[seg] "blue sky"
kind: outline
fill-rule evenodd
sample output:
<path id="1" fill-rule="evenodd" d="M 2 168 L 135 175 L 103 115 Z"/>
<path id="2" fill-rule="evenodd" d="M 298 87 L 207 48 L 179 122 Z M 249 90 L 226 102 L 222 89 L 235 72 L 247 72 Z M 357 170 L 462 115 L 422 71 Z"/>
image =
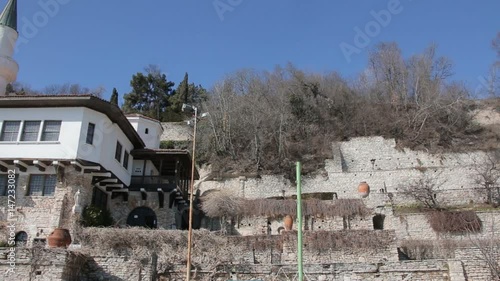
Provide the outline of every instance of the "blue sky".
<path id="1" fill-rule="evenodd" d="M 455 66 L 455 79 L 464 79 L 472 89 L 479 84 L 478 76 L 485 75 L 496 55 L 491 48 L 491 41 L 500 30 L 500 0 L 467 1 L 463 0 L 383 0 L 379 1 L 367 0 L 320 0 L 310 1 L 288 0 L 140 0 L 35 0 L 18 2 L 20 40 L 15 57 L 20 66 L 18 80 L 37 90 L 51 84 L 77 83 L 90 88 L 105 86 L 108 98 L 113 87 L 117 88 L 121 97 L 130 90 L 129 81 L 134 73 L 141 71 L 149 64 L 157 64 L 177 85 L 187 71 L 191 81 L 209 88 L 226 75 L 239 69 L 271 70 L 277 65 L 284 65 L 289 61 L 304 70 L 318 72 L 337 71 L 349 78 L 366 68 L 369 49 L 381 41 L 397 41 L 405 57 L 421 51 L 431 43 L 439 44 L 438 52 L 451 58 Z M 348 61 L 340 48 L 343 42 L 357 48 Z M 365 36 L 370 40 L 356 45 L 356 27 L 366 33 L 367 27 L 370 34 Z M 377 21 L 372 13 L 390 15 L 390 20 Z M 8 1 L 1 0 L 2 6 Z"/>

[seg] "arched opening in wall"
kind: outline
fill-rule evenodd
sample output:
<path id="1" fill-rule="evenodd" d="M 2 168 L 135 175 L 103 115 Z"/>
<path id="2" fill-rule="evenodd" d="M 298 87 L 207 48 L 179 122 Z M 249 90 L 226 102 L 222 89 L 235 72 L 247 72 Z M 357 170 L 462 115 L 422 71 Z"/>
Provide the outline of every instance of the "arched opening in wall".
<path id="1" fill-rule="evenodd" d="M 378 214 L 373 217 L 373 226 L 375 230 L 382 230 L 384 229 L 384 225 L 385 215 L 379 214 Z"/>
<path id="2" fill-rule="evenodd" d="M 278 233 L 279 234 L 283 233 L 281 232 L 285 230 L 285 228 L 284 227 L 280 227 L 277 229 Z"/>
<path id="3" fill-rule="evenodd" d="M 25 247 L 27 243 L 28 237 L 27 233 L 23 231 L 21 231 L 17 233 L 15 237 L 15 245 L 19 247 Z"/>
<path id="4" fill-rule="evenodd" d="M 130 213 L 127 219 L 127 225 L 130 226 L 144 227 L 149 228 L 153 228 L 151 229 L 157 228 L 157 218 L 155 212 L 151 209 L 147 207 L 139 207 L 130 212 Z"/>

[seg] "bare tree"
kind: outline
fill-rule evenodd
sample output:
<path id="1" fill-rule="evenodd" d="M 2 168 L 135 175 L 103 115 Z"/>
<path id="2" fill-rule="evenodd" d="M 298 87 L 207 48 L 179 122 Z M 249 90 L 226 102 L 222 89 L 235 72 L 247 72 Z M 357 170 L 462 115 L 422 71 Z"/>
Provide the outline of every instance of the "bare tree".
<path id="1" fill-rule="evenodd" d="M 406 86 L 408 75 L 407 69 L 399 47 L 394 41 L 389 43 L 380 43 L 375 50 L 371 52 L 369 60 L 371 70 L 374 75 L 376 81 L 380 88 L 379 92 L 379 96 L 386 98 L 388 97 L 393 104 L 402 104 L 407 102 L 407 88 Z"/>
<path id="2" fill-rule="evenodd" d="M 492 152 L 487 153 L 482 160 L 478 160 L 474 159 L 475 164 L 473 168 L 475 171 L 475 182 L 479 185 L 482 192 L 486 196 L 488 204 L 494 204 L 498 206 L 500 203 L 500 149 Z"/>
<path id="3" fill-rule="evenodd" d="M 500 240 L 496 236 L 494 231 L 495 227 L 493 219 L 492 220 L 491 228 L 489 231 L 489 235 L 484 239 L 480 239 L 475 237 L 469 233 L 468 237 L 470 242 L 474 247 L 478 249 L 479 255 L 475 257 L 485 263 L 489 270 L 491 274 L 492 280 L 500 281 Z"/>
<path id="4" fill-rule="evenodd" d="M 413 199 L 417 202 L 421 204 L 425 207 L 429 209 L 438 210 L 442 209 L 443 202 L 438 196 L 439 191 L 439 187 L 443 185 L 445 182 L 438 183 L 437 179 L 426 176 L 419 179 L 413 182 L 406 186 L 402 186 L 403 194 Z"/>
<path id="5" fill-rule="evenodd" d="M 496 51 L 497 57 L 497 61 L 494 63 L 498 66 L 500 66 L 500 32 L 498 32 L 496 37 L 492 42 L 492 46 L 495 51 Z"/>
<path id="6" fill-rule="evenodd" d="M 90 94 L 99 97 L 101 97 L 105 91 L 105 88 L 101 86 L 93 89 L 87 88 L 89 87 L 84 87 L 79 84 L 74 84 L 66 83 L 64 84 L 55 84 L 47 86 L 41 91 L 41 94 L 46 95 L 86 95 Z"/>

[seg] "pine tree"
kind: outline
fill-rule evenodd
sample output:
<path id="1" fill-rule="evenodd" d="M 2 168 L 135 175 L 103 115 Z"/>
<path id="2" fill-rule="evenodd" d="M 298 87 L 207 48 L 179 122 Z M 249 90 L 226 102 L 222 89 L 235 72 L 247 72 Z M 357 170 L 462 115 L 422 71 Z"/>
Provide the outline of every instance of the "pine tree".
<path id="1" fill-rule="evenodd" d="M 200 107 L 202 102 L 208 100 L 208 94 L 206 90 L 200 85 L 196 85 L 193 83 L 189 83 L 188 73 L 185 73 L 183 81 L 179 84 L 177 88 L 169 98 L 169 102 L 170 106 L 163 115 L 164 116 L 163 121 L 176 122 L 181 121 L 185 118 L 185 114 L 181 112 L 182 104 L 184 103 Z"/>
<path id="2" fill-rule="evenodd" d="M 116 88 L 113 88 L 113 91 L 110 99 L 110 103 L 115 105 L 118 106 L 118 92 Z"/>
<path id="3" fill-rule="evenodd" d="M 15 91 L 12 84 L 10 82 L 8 85 L 7 83 L 6 90 L 6 94 L 14 93 Z"/>
<path id="4" fill-rule="evenodd" d="M 132 88 L 132 92 L 124 96 L 124 104 L 122 109 L 127 113 L 138 113 L 163 121 L 162 115 L 166 110 L 169 105 L 169 97 L 172 93 L 172 88 L 175 84 L 167 80 L 166 75 L 162 73 L 158 66 L 152 65 L 145 69 L 145 73 L 138 73 L 133 76 L 130 84 Z"/>

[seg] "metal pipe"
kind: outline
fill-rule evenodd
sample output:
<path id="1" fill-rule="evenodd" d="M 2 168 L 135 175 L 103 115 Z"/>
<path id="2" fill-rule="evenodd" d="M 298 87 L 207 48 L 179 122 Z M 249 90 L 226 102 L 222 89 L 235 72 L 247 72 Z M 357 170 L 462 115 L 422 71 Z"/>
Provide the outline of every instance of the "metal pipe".
<path id="1" fill-rule="evenodd" d="M 298 222 L 297 226 L 298 236 L 297 255 L 298 261 L 298 280 L 303 281 L 303 257 L 302 252 L 303 248 L 302 229 L 303 222 L 302 221 L 302 201 L 301 192 L 302 194 L 301 185 L 301 163 L 297 161 L 296 168 L 296 172 L 297 194 L 297 216 Z"/>
<path id="2" fill-rule="evenodd" d="M 189 215 L 188 238 L 187 261 L 186 277 L 186 281 L 190 281 L 191 275 L 191 261 L 192 239 L 192 229 L 193 207 L 194 181 L 195 167 L 195 157 L 196 141 L 197 119 L 197 108 L 193 107 L 195 115 L 194 118 L 194 123 L 193 144 L 193 148 L 191 173 L 190 192 L 190 198 Z"/>

